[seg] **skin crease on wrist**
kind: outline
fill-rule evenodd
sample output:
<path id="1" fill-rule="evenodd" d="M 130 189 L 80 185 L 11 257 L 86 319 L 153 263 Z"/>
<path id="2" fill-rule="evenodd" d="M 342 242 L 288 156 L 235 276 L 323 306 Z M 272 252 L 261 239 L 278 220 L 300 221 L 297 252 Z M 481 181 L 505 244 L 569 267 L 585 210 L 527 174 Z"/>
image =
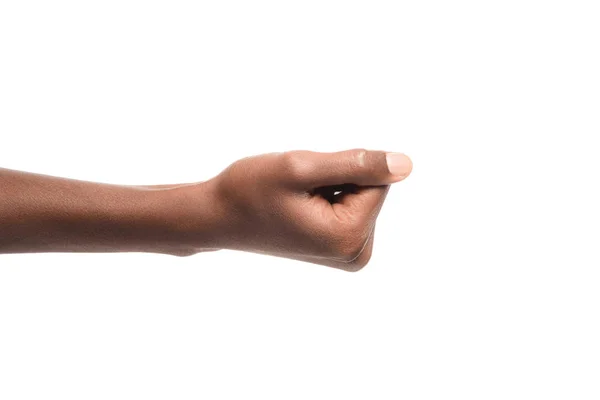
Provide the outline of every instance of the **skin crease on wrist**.
<path id="1" fill-rule="evenodd" d="M 292 259 L 356 272 L 367 264 L 372 254 L 376 219 L 391 185 L 406 178 L 412 172 L 412 162 L 405 154 L 354 149 L 332 153 L 294 151 L 257 155 L 236 161 L 215 177 L 204 182 L 171 185 L 133 186 L 103 184 L 0 169 L 0 253 L 63 252 L 150 252 L 186 256 L 205 251 L 226 249 L 251 252 Z"/>

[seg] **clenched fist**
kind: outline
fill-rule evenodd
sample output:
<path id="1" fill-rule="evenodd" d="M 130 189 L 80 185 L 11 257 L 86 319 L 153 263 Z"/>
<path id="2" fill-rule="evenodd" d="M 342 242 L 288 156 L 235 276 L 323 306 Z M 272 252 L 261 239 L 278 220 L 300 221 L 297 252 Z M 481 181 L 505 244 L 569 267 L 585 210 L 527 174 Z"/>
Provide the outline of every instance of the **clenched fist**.
<path id="1" fill-rule="evenodd" d="M 354 271 L 366 265 L 371 256 L 376 220 L 391 184 L 403 180 L 412 171 L 412 163 L 405 154 L 357 149 L 333 153 L 294 151 L 253 156 L 235 162 L 214 178 L 204 182 L 178 185 L 144 186 L 123 186 L 92 183 L 0 169 L 0 181 L 3 194 L 0 198 L 0 252 L 85 251 L 89 252 L 122 251 L 140 251 L 187 255 L 210 250 L 229 249 L 274 255 Z"/>
<path id="2" fill-rule="evenodd" d="M 316 263 L 348 270 L 356 270 L 366 265 L 371 255 L 376 219 L 385 199 L 390 184 L 400 181 L 410 174 L 412 167 L 410 159 L 402 154 L 358 149 L 334 153 L 320 153 L 305 151 L 296 151 L 268 154 L 246 158 L 234 163 L 213 179 L 205 183 L 212 194 L 212 208 L 218 222 L 213 230 L 216 248 L 231 249 L 262 253 Z"/>

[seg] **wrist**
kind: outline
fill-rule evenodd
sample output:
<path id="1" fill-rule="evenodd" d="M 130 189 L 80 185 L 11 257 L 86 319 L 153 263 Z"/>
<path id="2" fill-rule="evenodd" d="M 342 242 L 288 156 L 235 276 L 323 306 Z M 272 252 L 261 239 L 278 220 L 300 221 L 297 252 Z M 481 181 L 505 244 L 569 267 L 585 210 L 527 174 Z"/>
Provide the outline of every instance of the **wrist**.
<path id="1" fill-rule="evenodd" d="M 154 237 L 160 252 L 180 256 L 192 255 L 200 252 L 217 250 L 221 248 L 221 241 L 223 224 L 219 205 L 213 180 L 209 181 L 162 189 L 157 189 L 146 192 L 147 198 L 147 208 L 153 222 Z"/>

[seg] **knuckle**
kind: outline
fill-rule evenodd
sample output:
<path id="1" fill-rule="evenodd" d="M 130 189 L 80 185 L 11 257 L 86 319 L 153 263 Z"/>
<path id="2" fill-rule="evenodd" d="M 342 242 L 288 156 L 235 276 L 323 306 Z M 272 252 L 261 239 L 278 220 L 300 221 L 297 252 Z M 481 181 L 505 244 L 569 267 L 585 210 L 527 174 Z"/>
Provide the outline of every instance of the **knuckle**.
<path id="1" fill-rule="evenodd" d="M 355 260 L 351 262 L 346 264 L 345 270 L 349 272 L 357 272 L 367 266 L 371 258 L 371 253 L 366 254 L 362 255 Z"/>
<path id="2" fill-rule="evenodd" d="M 176 249 L 171 252 L 172 255 L 178 257 L 189 257 L 194 255 L 198 252 L 194 249 Z"/>
<path id="3" fill-rule="evenodd" d="M 363 252 L 365 246 L 366 240 L 365 238 L 357 236 L 350 236 L 338 242 L 338 243 L 335 247 L 335 257 L 339 260 L 346 263 L 351 263 L 358 262 Z"/>
<path id="4" fill-rule="evenodd" d="M 351 150 L 351 159 L 354 167 L 361 169 L 367 166 L 367 158 L 369 153 L 367 149 L 362 148 L 359 148 Z"/>
<path id="5" fill-rule="evenodd" d="M 369 237 L 366 237 L 355 243 L 351 246 L 346 249 L 345 258 L 345 263 L 343 267 L 346 271 L 355 272 L 360 270 L 366 266 L 369 262 L 371 258 L 372 254 L 372 245 L 369 244 Z"/>
<path id="6" fill-rule="evenodd" d="M 291 151 L 282 153 L 281 160 L 282 168 L 286 175 L 287 179 L 296 180 L 300 180 L 304 179 L 308 176 L 313 173 L 313 168 L 311 164 L 307 159 L 303 151 Z"/>

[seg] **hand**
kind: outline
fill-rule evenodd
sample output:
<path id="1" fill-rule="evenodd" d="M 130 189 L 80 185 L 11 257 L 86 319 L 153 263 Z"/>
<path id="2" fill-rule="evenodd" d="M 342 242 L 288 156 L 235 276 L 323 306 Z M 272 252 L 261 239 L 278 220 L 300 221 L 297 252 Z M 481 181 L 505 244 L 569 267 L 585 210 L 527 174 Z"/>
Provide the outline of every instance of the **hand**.
<path id="1" fill-rule="evenodd" d="M 246 158 L 235 162 L 211 181 L 215 197 L 216 212 L 219 217 L 219 226 L 214 233 L 218 234 L 218 246 L 222 248 L 269 254 L 338 268 L 349 271 L 355 271 L 366 265 L 371 257 L 376 219 L 382 206 L 390 185 L 407 177 L 412 169 L 412 161 L 403 154 L 358 149 L 334 153 L 320 153 L 305 151 L 296 151 L 269 154 Z"/>

